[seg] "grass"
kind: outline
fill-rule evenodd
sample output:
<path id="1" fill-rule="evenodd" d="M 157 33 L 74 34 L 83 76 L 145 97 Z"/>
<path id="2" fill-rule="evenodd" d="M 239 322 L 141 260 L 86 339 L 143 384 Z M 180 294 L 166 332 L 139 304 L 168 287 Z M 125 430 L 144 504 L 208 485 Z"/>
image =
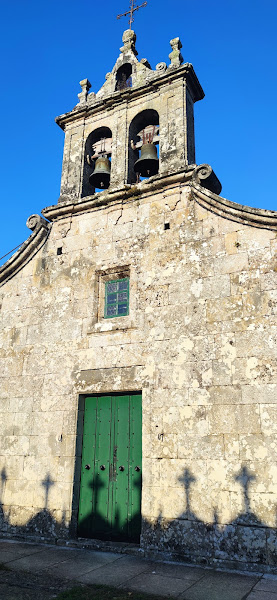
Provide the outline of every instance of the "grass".
<path id="1" fill-rule="evenodd" d="M 150 595 L 137 592 L 130 592 L 112 587 L 99 585 L 93 585 L 91 586 L 78 586 L 59 594 L 56 598 L 56 600 L 164 600 L 164 597 L 154 595 Z"/>

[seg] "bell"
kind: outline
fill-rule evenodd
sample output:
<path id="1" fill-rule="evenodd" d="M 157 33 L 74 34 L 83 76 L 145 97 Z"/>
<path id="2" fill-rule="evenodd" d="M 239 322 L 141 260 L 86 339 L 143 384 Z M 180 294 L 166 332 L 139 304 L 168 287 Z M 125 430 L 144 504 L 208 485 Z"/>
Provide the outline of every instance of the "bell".
<path id="1" fill-rule="evenodd" d="M 98 188 L 106 189 L 109 187 L 110 181 L 111 163 L 107 157 L 100 157 L 96 159 L 95 167 L 93 172 L 89 178 L 89 182 L 93 187 Z"/>
<path id="2" fill-rule="evenodd" d="M 147 143 L 142 145 L 141 150 L 141 155 L 139 159 L 135 163 L 134 168 L 135 172 L 137 172 L 143 177 L 149 177 L 158 173 L 159 165 L 159 160 L 157 156 L 157 151 L 156 146 L 152 143 Z"/>

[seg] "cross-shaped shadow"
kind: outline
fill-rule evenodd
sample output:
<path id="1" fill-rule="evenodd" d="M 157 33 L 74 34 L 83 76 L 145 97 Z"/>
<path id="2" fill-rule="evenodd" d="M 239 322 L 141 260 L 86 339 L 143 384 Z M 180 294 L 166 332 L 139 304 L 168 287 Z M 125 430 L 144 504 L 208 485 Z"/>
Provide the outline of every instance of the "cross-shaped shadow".
<path id="1" fill-rule="evenodd" d="M 54 485 L 54 481 L 51 478 L 50 474 L 48 472 L 45 478 L 41 483 L 42 486 L 45 487 L 45 509 L 49 508 L 48 507 L 49 492 L 51 487 Z"/>
<path id="2" fill-rule="evenodd" d="M 192 484 L 196 482 L 197 480 L 192 473 L 189 468 L 185 468 L 183 473 L 182 476 L 177 480 L 184 484 L 185 492 L 185 509 L 184 518 L 188 518 L 193 515 L 193 513 L 191 509 L 191 488 Z"/>
<path id="3" fill-rule="evenodd" d="M 236 481 L 242 486 L 244 498 L 244 511 L 249 514 L 251 512 L 250 507 L 249 488 L 251 484 L 251 482 L 256 480 L 256 476 L 252 473 L 250 472 L 246 465 L 242 466 L 238 474 L 234 477 L 235 481 Z"/>

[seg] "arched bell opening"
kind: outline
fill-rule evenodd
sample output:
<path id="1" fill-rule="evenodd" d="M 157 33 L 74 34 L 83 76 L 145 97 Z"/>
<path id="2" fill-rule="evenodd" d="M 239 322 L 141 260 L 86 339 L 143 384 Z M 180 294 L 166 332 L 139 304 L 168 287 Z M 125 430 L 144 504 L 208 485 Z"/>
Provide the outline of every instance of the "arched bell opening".
<path id="1" fill-rule="evenodd" d="M 134 183 L 157 174 L 159 170 L 159 115 L 157 111 L 153 109 L 147 109 L 139 113 L 132 121 L 129 130 L 129 144 L 128 167 L 128 183 Z"/>
<path id="2" fill-rule="evenodd" d="M 124 63 L 118 70 L 116 74 L 116 84 L 115 91 L 118 91 L 133 87 L 132 86 L 132 65 L 129 63 Z"/>
<path id="3" fill-rule="evenodd" d="M 90 133 L 86 141 L 83 174 L 82 197 L 89 196 L 97 192 L 102 191 L 108 188 L 110 183 L 111 162 L 110 160 L 112 152 L 112 131 L 107 127 L 100 127 Z"/>

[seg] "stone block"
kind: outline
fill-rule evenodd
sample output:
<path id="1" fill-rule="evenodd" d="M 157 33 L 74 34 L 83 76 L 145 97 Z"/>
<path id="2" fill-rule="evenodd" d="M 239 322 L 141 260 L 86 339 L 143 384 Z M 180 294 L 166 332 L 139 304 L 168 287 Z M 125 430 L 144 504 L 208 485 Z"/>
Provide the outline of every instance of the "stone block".
<path id="1" fill-rule="evenodd" d="M 272 384 L 245 385 L 241 386 L 241 393 L 242 403 L 249 404 L 255 403 L 256 404 L 273 404 L 277 403 L 277 382 Z"/>
<path id="2" fill-rule="evenodd" d="M 201 459 L 208 459 L 211 455 L 215 458 L 224 458 L 224 444 L 223 435 L 218 434 L 216 435 L 208 435 L 199 439 L 195 438 L 195 436 L 186 436 L 181 433 L 178 437 L 178 458 Z"/>
<path id="3" fill-rule="evenodd" d="M 248 269 L 248 256 L 245 252 L 243 253 L 238 253 L 234 255 L 230 255 L 222 257 L 215 258 L 214 265 L 215 275 L 220 274 L 229 274 L 243 271 Z"/>
<path id="4" fill-rule="evenodd" d="M 232 273 L 230 276 L 231 288 L 231 294 L 234 295 L 242 294 L 248 291 L 252 292 L 257 291 L 261 289 L 261 276 L 258 268 L 257 270 L 252 270 Z"/>
<path id="5" fill-rule="evenodd" d="M 223 359 L 225 360 L 214 360 L 212 364 L 211 380 L 208 384 L 214 387 L 221 386 L 229 386 L 232 382 L 232 364 L 230 360 Z"/>
<path id="6" fill-rule="evenodd" d="M 240 456 L 242 461 L 260 461 L 261 463 L 265 460 L 271 463 L 276 455 L 277 449 L 277 443 L 274 437 L 270 436 L 266 436 L 260 432 L 255 434 L 244 434 L 240 435 L 239 443 L 240 449 Z"/>
<path id="7" fill-rule="evenodd" d="M 38 435 L 36 436 L 34 435 L 30 437 L 30 445 L 29 454 L 36 456 L 46 456 L 53 457 L 58 456 L 75 456 L 76 450 L 76 435 L 62 435 L 61 439 L 61 432 L 57 432 L 56 434 Z"/>
<path id="8" fill-rule="evenodd" d="M 8 479 L 6 482 L 4 493 L 3 503 L 7 505 L 14 505 L 22 507 L 32 507 L 34 500 L 34 491 L 32 483 L 26 480 L 22 479 Z"/>
<path id="9" fill-rule="evenodd" d="M 208 422 L 206 412 L 206 408 L 202 406 L 198 407 L 184 406 L 186 407 L 176 407 L 172 406 L 166 411 L 164 411 L 163 418 L 163 430 L 165 434 L 170 433 L 178 434 L 181 428 L 182 432 L 201 437 L 208 435 Z"/>
<path id="10" fill-rule="evenodd" d="M 208 300 L 206 304 L 207 306 L 207 318 L 208 322 L 213 322 L 229 320 L 233 320 L 242 317 L 242 299 L 240 295 L 236 296 L 231 296 L 227 298 L 224 298 Z"/>
<path id="11" fill-rule="evenodd" d="M 271 271 L 264 273 L 260 275 L 261 289 L 264 290 L 276 290 L 277 286 L 277 270 L 271 270 Z"/>
<path id="12" fill-rule="evenodd" d="M 50 434 L 54 435 L 56 431 L 59 433 L 63 431 L 63 418 L 64 414 L 63 411 L 56 411 L 54 412 L 48 412 L 34 413 L 33 418 L 33 424 L 32 433 L 34 436 Z"/>
<path id="13" fill-rule="evenodd" d="M 235 524 L 230 524 L 222 529 L 218 529 L 216 533 L 215 556 L 218 558 L 238 561 L 245 560 L 249 563 L 261 563 L 265 562 L 266 554 L 266 528 L 254 527 L 250 526 L 246 527 Z"/>
<path id="14" fill-rule="evenodd" d="M 249 385 L 253 388 L 253 393 L 255 396 L 255 388 L 258 390 L 260 386 L 275 385 L 277 382 L 277 366 L 273 351 L 271 358 L 267 356 L 264 360 L 262 356 L 257 357 L 255 356 L 249 356 L 249 358 L 240 358 L 233 360 L 232 369 L 233 374 L 232 378 L 234 384 Z M 272 398 L 271 392 L 268 398 Z"/>
<path id="15" fill-rule="evenodd" d="M 275 437 L 277 432 L 277 404 L 270 404 L 261 404 L 260 407 L 261 429 L 262 433 L 266 436 Z"/>
<path id="16" fill-rule="evenodd" d="M 261 426 L 259 408 L 257 405 L 238 405 L 217 405 L 207 409 L 207 417 L 209 424 L 209 431 L 211 434 L 215 434 L 219 432 L 226 434 L 235 433 L 233 434 L 244 433 L 261 433 Z"/>
<path id="17" fill-rule="evenodd" d="M 237 345 L 237 357 L 260 357 L 265 360 L 276 355 L 277 349 L 277 327 L 272 327 L 269 331 L 265 331 L 261 328 L 252 328 L 252 331 L 237 333 L 236 337 Z"/>
<path id="18" fill-rule="evenodd" d="M 3 453 L 8 456 L 10 455 L 21 456 L 27 454 L 29 449 L 30 439 L 27 435 L 9 435 L 7 436 L 2 436 L 2 445 Z"/>
<path id="19" fill-rule="evenodd" d="M 229 255 L 236 254 L 238 251 L 238 245 L 239 247 L 238 240 L 238 232 L 234 231 L 225 234 L 224 238 L 226 253 Z"/>

